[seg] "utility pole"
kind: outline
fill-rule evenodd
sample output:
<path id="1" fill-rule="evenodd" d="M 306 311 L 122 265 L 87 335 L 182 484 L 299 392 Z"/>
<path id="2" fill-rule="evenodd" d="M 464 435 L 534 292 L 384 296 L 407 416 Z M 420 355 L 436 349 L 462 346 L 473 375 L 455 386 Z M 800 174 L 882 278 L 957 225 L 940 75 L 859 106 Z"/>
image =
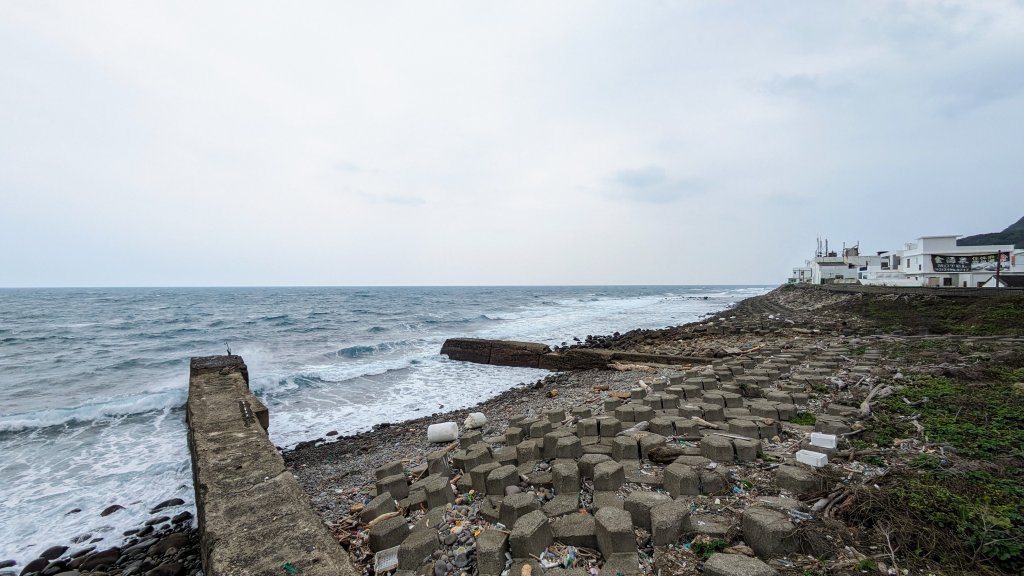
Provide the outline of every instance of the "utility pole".
<path id="1" fill-rule="evenodd" d="M 1002 251 L 997 251 L 997 265 L 995 277 L 996 281 L 996 287 L 999 288 L 1000 279 L 1001 265 Z"/>

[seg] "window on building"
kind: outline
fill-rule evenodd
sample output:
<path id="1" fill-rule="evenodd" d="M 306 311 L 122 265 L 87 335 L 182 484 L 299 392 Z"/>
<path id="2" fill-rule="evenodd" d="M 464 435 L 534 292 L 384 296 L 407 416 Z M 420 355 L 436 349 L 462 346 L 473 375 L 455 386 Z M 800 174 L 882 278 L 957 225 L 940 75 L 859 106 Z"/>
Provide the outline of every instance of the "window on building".
<path id="1" fill-rule="evenodd" d="M 951 278 L 944 278 L 943 281 L 943 286 L 951 287 L 953 284 L 953 279 Z"/>

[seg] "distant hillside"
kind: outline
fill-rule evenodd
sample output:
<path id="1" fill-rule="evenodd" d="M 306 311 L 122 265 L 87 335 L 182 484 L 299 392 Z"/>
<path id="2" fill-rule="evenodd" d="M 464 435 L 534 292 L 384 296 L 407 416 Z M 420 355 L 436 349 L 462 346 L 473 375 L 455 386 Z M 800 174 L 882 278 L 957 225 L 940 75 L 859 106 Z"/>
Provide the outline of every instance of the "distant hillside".
<path id="1" fill-rule="evenodd" d="M 958 240 L 957 244 L 963 246 L 990 245 L 997 244 L 1014 244 L 1016 248 L 1024 248 L 1024 216 L 1022 218 L 1002 231 L 997 233 L 987 233 L 964 237 Z"/>

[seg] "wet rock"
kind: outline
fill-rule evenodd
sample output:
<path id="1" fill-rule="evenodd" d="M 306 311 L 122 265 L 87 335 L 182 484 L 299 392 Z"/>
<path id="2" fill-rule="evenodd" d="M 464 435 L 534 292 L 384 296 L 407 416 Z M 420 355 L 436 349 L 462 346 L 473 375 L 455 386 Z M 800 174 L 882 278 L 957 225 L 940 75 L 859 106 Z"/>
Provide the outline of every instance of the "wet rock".
<path id="1" fill-rule="evenodd" d="M 42 551 L 44 553 L 39 554 L 39 558 L 44 558 L 47 560 L 55 560 L 59 558 L 64 553 L 68 550 L 68 546 L 51 546 Z"/>
<path id="2" fill-rule="evenodd" d="M 184 567 L 181 563 L 174 561 L 176 562 L 168 562 L 161 564 L 155 568 L 146 572 L 146 576 L 182 576 L 185 572 Z"/>
<path id="3" fill-rule="evenodd" d="M 16 562 L 13 560 L 2 560 L 4 561 L 0 561 L 0 569 L 2 569 L 12 567 L 16 565 Z"/>
<path id="4" fill-rule="evenodd" d="M 120 505 L 115 504 L 110 506 L 109 506 L 103 510 L 100 514 L 101 517 L 105 517 L 110 515 L 120 510 L 124 510 L 124 507 Z"/>
<path id="5" fill-rule="evenodd" d="M 192 519 L 193 515 L 190 511 L 184 511 L 172 517 L 171 522 L 174 524 L 179 524 Z"/>
<path id="6" fill-rule="evenodd" d="M 102 566 L 113 566 L 119 557 L 121 552 L 120 547 L 115 547 L 94 553 L 84 557 L 84 561 L 76 566 L 77 560 L 68 565 L 85 571 L 93 571 Z"/>
<path id="7" fill-rule="evenodd" d="M 180 550 L 188 544 L 188 538 L 186 534 L 180 533 L 173 533 L 161 539 L 148 550 L 149 556 L 162 556 L 168 550 L 172 548 Z"/>
<path id="8" fill-rule="evenodd" d="M 23 569 L 20 574 L 23 576 L 30 573 L 39 572 L 45 568 L 49 563 L 48 559 L 42 558 L 37 558 L 26 565 Z"/>
<path id="9" fill-rule="evenodd" d="M 173 498 L 164 501 L 158 504 L 150 510 L 150 514 L 154 514 L 166 508 L 185 504 L 183 500 L 179 498 Z"/>

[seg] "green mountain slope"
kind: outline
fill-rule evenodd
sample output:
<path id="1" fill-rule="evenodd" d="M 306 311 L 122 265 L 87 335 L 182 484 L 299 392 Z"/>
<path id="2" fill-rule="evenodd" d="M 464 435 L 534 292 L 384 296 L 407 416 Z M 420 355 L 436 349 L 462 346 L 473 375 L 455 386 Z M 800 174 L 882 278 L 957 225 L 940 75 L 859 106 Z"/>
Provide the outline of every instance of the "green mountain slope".
<path id="1" fill-rule="evenodd" d="M 997 233 L 989 233 L 967 236 L 958 240 L 957 244 L 961 246 L 970 246 L 1000 244 L 1013 244 L 1018 248 L 1024 248 L 1024 217 L 1002 231 Z"/>

